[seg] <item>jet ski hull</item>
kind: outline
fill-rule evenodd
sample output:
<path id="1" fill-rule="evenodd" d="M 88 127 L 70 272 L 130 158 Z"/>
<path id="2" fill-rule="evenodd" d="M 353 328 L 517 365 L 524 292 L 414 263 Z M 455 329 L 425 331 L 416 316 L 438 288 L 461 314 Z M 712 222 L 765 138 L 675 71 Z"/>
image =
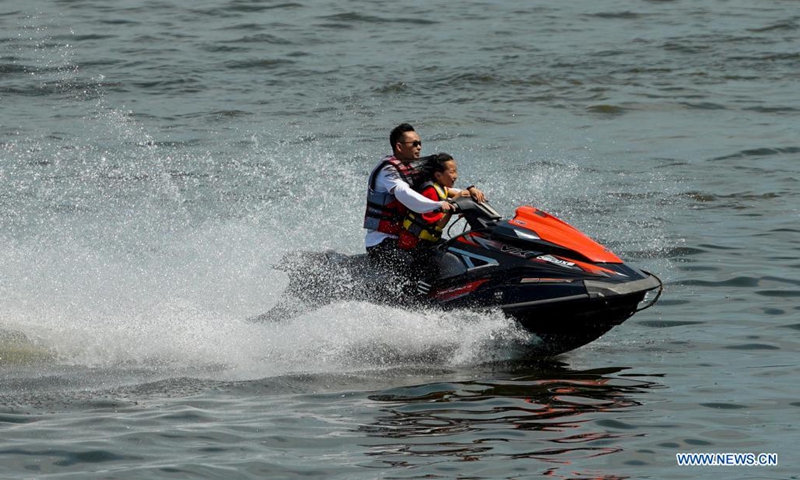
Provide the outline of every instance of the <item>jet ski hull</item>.
<path id="1" fill-rule="evenodd" d="M 594 341 L 638 312 L 650 307 L 657 301 L 662 289 L 662 283 L 657 277 L 647 272 L 631 269 L 638 278 L 625 281 L 610 281 L 568 278 L 549 278 L 545 279 L 514 276 L 497 282 L 490 278 L 473 280 L 459 287 L 453 286 L 434 290 L 432 297 L 444 299 L 439 305 L 448 308 L 486 309 L 500 310 L 509 317 L 514 318 L 521 327 L 543 340 L 536 353 L 547 355 L 555 355 L 569 351 Z M 478 283 L 474 290 L 469 287 Z M 460 295 L 448 300 L 452 295 Z"/>
<path id="2" fill-rule="evenodd" d="M 534 306 L 522 307 L 502 308 L 503 312 L 512 317 L 525 329 L 535 334 L 542 339 L 541 353 L 555 355 L 569 351 L 595 341 L 613 328 L 623 323 L 637 312 L 647 292 L 639 292 L 612 298 L 576 298 Z"/>

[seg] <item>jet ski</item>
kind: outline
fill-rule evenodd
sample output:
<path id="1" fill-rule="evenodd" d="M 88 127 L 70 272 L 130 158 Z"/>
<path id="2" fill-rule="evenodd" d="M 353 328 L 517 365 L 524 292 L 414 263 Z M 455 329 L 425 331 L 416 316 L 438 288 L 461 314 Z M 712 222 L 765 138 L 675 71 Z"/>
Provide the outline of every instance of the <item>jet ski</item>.
<path id="1" fill-rule="evenodd" d="M 251 320 L 258 322 L 283 320 L 336 301 L 363 301 L 409 308 L 426 308 L 484 310 L 499 310 L 539 338 L 532 350 L 535 355 L 554 356 L 590 343 L 638 312 L 654 305 L 662 293 L 663 283 L 654 275 L 626 264 L 612 252 L 557 217 L 532 206 L 519 206 L 512 219 L 505 219 L 487 203 L 479 203 L 467 196 L 454 200 L 455 211 L 464 221 L 462 231 L 432 248 L 432 275 L 410 284 L 408 278 L 372 265 L 366 254 L 348 255 L 335 252 L 297 252 L 286 255 L 276 267 L 289 275 L 289 285 L 276 305 L 268 312 Z"/>

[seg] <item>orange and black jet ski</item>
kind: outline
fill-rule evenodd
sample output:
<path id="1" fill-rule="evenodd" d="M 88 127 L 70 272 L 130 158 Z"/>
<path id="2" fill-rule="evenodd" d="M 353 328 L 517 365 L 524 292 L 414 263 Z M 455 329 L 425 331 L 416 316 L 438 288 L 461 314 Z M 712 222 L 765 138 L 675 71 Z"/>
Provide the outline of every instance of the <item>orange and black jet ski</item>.
<path id="1" fill-rule="evenodd" d="M 663 289 L 662 282 L 654 275 L 626 264 L 609 250 L 558 218 L 531 206 L 518 207 L 513 218 L 504 220 L 490 205 L 464 197 L 455 200 L 456 212 L 467 222 L 464 231 L 433 247 L 434 274 L 414 283 L 410 289 L 407 279 L 371 265 L 366 254 L 349 255 L 333 252 L 298 252 L 286 256 L 277 267 L 289 275 L 289 285 L 275 308 L 253 321 L 280 320 L 335 301 L 365 301 L 413 308 L 432 307 L 445 309 L 500 310 L 541 340 L 534 348 L 537 354 L 552 356 L 577 348 L 595 340 L 636 313 L 655 304 Z"/>

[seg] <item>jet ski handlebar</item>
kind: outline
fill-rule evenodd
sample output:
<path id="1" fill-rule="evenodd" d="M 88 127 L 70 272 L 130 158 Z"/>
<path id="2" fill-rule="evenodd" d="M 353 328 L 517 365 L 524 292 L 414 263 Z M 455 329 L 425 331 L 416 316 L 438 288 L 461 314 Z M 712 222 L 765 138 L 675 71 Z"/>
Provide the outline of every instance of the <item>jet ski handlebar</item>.
<path id="1" fill-rule="evenodd" d="M 502 217 L 499 213 L 492 208 L 488 203 L 484 202 L 483 203 L 475 201 L 472 197 L 458 197 L 449 201 L 456 207 L 454 213 L 462 215 L 472 230 L 483 229 L 493 225 L 499 221 Z"/>

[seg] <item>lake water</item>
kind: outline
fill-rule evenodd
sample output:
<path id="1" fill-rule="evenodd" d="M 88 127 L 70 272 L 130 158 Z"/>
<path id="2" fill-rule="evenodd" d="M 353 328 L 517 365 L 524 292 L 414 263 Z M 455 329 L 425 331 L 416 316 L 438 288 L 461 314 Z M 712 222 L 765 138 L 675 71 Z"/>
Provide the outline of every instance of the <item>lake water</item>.
<path id="1" fill-rule="evenodd" d="M 687 478 L 799 478 L 794 446 L 800 409 L 800 140 L 800 3 L 790 0 L 547 2 L 225 1 L 165 2 L 161 1 L 33 0 L 0 2 L 0 477 L 9 479 L 330 478 Z M 363 303 L 338 303 L 280 324 L 256 325 L 245 320 L 272 307 L 287 281 L 272 265 L 293 249 L 362 252 L 364 193 L 367 174 L 388 148 L 388 131 L 403 120 L 415 124 L 427 154 L 446 150 L 459 160 L 460 182 L 479 184 L 497 210 L 509 216 L 517 205 L 534 204 L 574 224 L 635 265 L 658 273 L 667 285 L 661 302 L 585 347 L 545 362 L 525 354 L 525 335 L 500 314 L 411 312 Z M 678 467 L 676 453 L 777 453 L 778 466 Z"/>

